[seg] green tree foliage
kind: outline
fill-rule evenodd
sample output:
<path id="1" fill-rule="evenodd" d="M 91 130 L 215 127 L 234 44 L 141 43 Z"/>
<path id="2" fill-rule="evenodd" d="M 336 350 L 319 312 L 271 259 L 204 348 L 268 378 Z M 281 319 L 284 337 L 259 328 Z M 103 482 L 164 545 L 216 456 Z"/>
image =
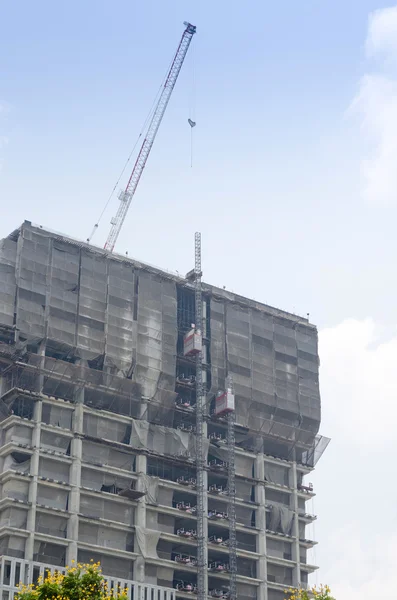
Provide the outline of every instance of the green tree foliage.
<path id="1" fill-rule="evenodd" d="M 67 568 L 65 574 L 58 572 L 51 573 L 48 571 L 45 577 L 39 579 L 36 585 L 20 585 L 17 593 L 16 600 L 128 600 L 126 590 L 108 590 L 107 583 L 103 577 L 99 563 L 91 563 L 89 564 L 78 564 Z"/>
<path id="2" fill-rule="evenodd" d="M 308 590 L 300 588 L 295 589 L 291 588 L 288 593 L 286 600 L 313 600 L 311 599 L 320 600 L 336 600 L 332 595 L 329 587 L 325 585 L 321 585 L 320 587 L 315 586 Z"/>

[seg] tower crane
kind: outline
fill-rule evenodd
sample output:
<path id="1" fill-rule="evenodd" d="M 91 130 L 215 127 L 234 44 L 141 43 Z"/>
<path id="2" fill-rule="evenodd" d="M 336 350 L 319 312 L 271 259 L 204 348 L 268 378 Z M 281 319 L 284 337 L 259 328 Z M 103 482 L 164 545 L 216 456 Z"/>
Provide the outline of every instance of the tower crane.
<path id="1" fill-rule="evenodd" d="M 111 219 L 111 230 L 104 246 L 105 249 L 112 253 L 132 200 L 137 188 L 151 150 L 159 128 L 188 50 L 193 36 L 196 31 L 196 27 L 188 22 L 184 22 L 185 28 L 156 106 L 153 113 L 148 129 L 126 187 L 119 195 L 120 203 L 116 216 Z"/>

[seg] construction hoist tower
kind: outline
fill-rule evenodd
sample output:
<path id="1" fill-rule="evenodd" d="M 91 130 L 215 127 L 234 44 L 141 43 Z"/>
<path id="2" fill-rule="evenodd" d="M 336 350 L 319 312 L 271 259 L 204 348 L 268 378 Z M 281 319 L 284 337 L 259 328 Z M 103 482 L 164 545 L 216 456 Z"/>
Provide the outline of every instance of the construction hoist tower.
<path id="1" fill-rule="evenodd" d="M 195 259 L 194 274 L 195 296 L 195 334 L 198 338 L 199 350 L 196 354 L 196 468 L 197 502 L 197 596 L 198 600 L 206 600 L 207 564 L 207 539 L 205 525 L 205 481 L 204 446 L 203 442 L 204 434 L 204 411 L 205 403 L 203 383 L 203 374 L 202 369 L 203 361 L 201 341 L 202 337 L 202 320 L 203 314 L 202 307 L 201 234 L 198 232 L 195 233 Z"/>
<path id="2" fill-rule="evenodd" d="M 207 538 L 205 514 L 205 481 L 204 428 L 206 399 L 203 380 L 203 316 L 201 253 L 201 234 L 197 232 L 195 236 L 195 257 L 194 276 L 195 298 L 195 323 L 184 339 L 184 355 L 196 356 L 196 462 L 197 514 L 197 592 L 198 600 L 205 600 L 207 593 Z M 235 401 L 232 377 L 228 376 L 226 380 L 226 390 L 218 393 L 215 400 L 215 416 L 225 418 L 227 422 L 227 457 L 228 481 L 227 485 L 229 534 L 228 546 L 229 550 L 229 600 L 237 600 L 237 588 L 236 584 L 237 568 L 236 516 L 235 461 Z"/>
<path id="3" fill-rule="evenodd" d="M 237 549 L 236 526 L 236 504 L 235 469 L 235 418 L 233 385 L 231 377 L 228 377 L 226 394 L 229 395 L 229 405 L 234 408 L 227 413 L 227 445 L 228 467 L 228 484 L 227 488 L 228 496 L 229 539 L 229 563 L 230 585 L 229 596 L 230 600 L 236 600 L 237 596 L 237 586 L 236 582 L 237 574 Z"/>

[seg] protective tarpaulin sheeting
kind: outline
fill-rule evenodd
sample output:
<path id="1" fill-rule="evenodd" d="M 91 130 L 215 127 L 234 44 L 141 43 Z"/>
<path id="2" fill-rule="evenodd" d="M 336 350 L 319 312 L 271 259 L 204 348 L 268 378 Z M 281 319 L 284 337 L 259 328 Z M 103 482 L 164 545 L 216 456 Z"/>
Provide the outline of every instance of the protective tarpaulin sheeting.
<path id="1" fill-rule="evenodd" d="M 44 423 L 54 425 L 66 429 L 70 430 L 72 423 L 72 410 L 63 407 L 59 405 L 55 405 L 46 403 L 43 403 L 42 412 L 42 420 Z"/>
<path id="2" fill-rule="evenodd" d="M 245 506 L 236 505 L 236 516 L 237 522 L 246 525 L 251 525 L 252 518 L 253 514 L 253 508 L 249 507 L 250 506 L 245 507 Z"/>
<path id="3" fill-rule="evenodd" d="M 4 325 L 12 327 L 14 323 L 14 312 L 16 289 L 15 267 L 16 263 L 17 245 L 16 241 L 8 239 L 0 240 L 0 323 Z"/>
<path id="4" fill-rule="evenodd" d="M 87 564 L 92 560 L 100 563 L 103 574 L 110 577 L 119 577 L 123 579 L 133 579 L 133 561 L 128 559 L 122 558 L 114 552 L 112 556 L 108 554 L 102 554 L 99 552 L 94 552 L 91 550 L 78 550 L 78 562 Z"/>
<path id="5" fill-rule="evenodd" d="M 39 463 L 39 476 L 64 482 L 69 484 L 69 477 L 70 465 L 57 460 L 55 460 L 41 456 Z"/>
<path id="6" fill-rule="evenodd" d="M 102 466 L 107 465 L 117 467 L 121 469 L 133 471 L 135 457 L 127 452 L 123 452 L 110 446 L 93 442 L 84 439 L 83 444 L 83 448 L 82 457 L 83 461 L 93 464 Z"/>
<path id="7" fill-rule="evenodd" d="M 101 362 L 103 367 L 122 378 L 128 377 L 142 385 L 142 394 L 148 398 L 155 398 L 159 389 L 174 391 L 177 331 L 176 322 L 176 286 L 174 281 L 137 267 L 131 261 L 110 257 L 82 244 L 73 244 L 58 236 L 25 222 L 15 237 L 0 241 L 0 324 L 14 326 L 14 314 L 16 310 L 16 328 L 29 340 L 46 338 L 48 344 L 62 346 L 62 351 L 94 364 Z"/>
<path id="8" fill-rule="evenodd" d="M 7 328 L 15 325 L 18 335 L 28 343 L 44 340 L 48 357 L 32 359 L 39 368 L 45 367 L 44 392 L 74 402 L 80 387 L 85 387 L 85 404 L 137 418 L 141 396 L 148 399 L 147 420 L 171 427 L 175 396 L 175 382 L 178 335 L 177 318 L 178 311 L 177 290 L 183 288 L 177 278 L 124 257 L 110 255 L 90 246 L 44 230 L 25 221 L 22 227 L 0 243 L 0 326 Z M 291 447 L 310 448 L 318 431 L 321 416 L 318 377 L 317 330 L 304 319 L 203 284 L 208 312 L 205 330 L 210 338 L 211 384 L 210 395 L 225 388 L 225 377 L 231 374 L 235 391 L 237 424 L 250 429 L 259 437 L 276 444 L 280 439 Z M 27 387 L 37 386 L 36 372 L 25 367 L 21 379 Z M 306 456 L 308 464 L 315 458 Z"/>
<path id="9" fill-rule="evenodd" d="M 22 509 L 14 508 L 7 508 L 2 510 L 0 514 L 0 527 L 12 527 L 26 529 L 27 511 Z"/>
<path id="10" fill-rule="evenodd" d="M 272 563 L 268 563 L 268 580 L 273 581 L 280 584 L 287 585 L 292 585 L 292 574 L 293 570 L 292 567 L 285 567 L 277 565 Z"/>
<path id="11" fill-rule="evenodd" d="M 237 479 L 235 483 L 236 493 L 236 498 L 243 500 L 249 501 L 251 500 L 252 484 L 248 482 L 242 481 L 238 479 Z"/>
<path id="12" fill-rule="evenodd" d="M 26 426 L 20 425 L 15 425 L 6 430 L 5 435 L 5 443 L 12 442 L 17 443 L 26 444 L 30 445 L 32 438 L 32 429 Z"/>
<path id="13" fill-rule="evenodd" d="M 2 487 L 2 493 L 3 497 L 12 498 L 25 502 L 29 501 L 28 500 L 29 486 L 29 481 L 10 480 L 4 483 Z"/>
<path id="14" fill-rule="evenodd" d="M 141 421 L 132 419 L 132 426 L 130 443 L 133 448 L 146 448 L 160 454 L 175 457 L 194 457 L 196 440 L 195 435 L 181 430 L 152 424 L 145 421 Z M 204 450 L 205 456 L 207 456 L 209 445 L 209 440 L 203 440 Z"/>
<path id="15" fill-rule="evenodd" d="M 39 484 L 37 491 L 37 504 L 48 506 L 54 508 L 63 510 L 67 510 L 68 501 L 69 497 L 69 492 L 66 490 L 55 489 L 54 487 L 50 487 L 45 485 Z"/>
<path id="16" fill-rule="evenodd" d="M 3 471 L 11 470 L 20 472 L 26 474 L 30 474 L 30 464 L 31 460 L 30 457 L 23 460 L 19 461 L 19 456 L 13 454 L 7 455 L 4 459 L 3 467 Z"/>
<path id="17" fill-rule="evenodd" d="M 65 566 L 66 547 L 46 542 L 35 540 L 34 545 L 34 551 L 33 560 L 40 562 L 49 564 L 54 565 Z"/>
<path id="18" fill-rule="evenodd" d="M 5 536 L 0 539 L 0 555 L 22 558 L 25 556 L 25 547 L 26 539 L 18 536 Z"/>
<path id="19" fill-rule="evenodd" d="M 140 476 L 143 481 L 143 488 L 146 492 L 146 500 L 148 504 L 156 505 L 158 503 L 159 485 L 159 477 L 150 476 L 146 474 L 141 474 Z"/>
<path id="20" fill-rule="evenodd" d="M 55 536 L 57 537 L 66 538 L 67 524 L 67 519 L 54 515 L 40 514 L 36 515 L 36 525 L 35 529 L 37 532 Z"/>
<path id="21" fill-rule="evenodd" d="M 98 498 L 86 495 L 82 492 L 80 499 L 80 513 L 84 516 L 94 518 L 100 518 L 123 523 L 129 526 L 134 524 L 134 509 L 132 506 L 106 498 L 98 497 Z"/>
<path id="22" fill-rule="evenodd" d="M 161 532 L 169 533 L 174 534 L 176 517 L 171 515 L 159 513 L 156 516 L 155 527 L 150 527 L 151 529 L 155 529 Z M 149 521 L 147 524 L 149 525 Z"/>
<path id="23" fill-rule="evenodd" d="M 174 490 L 163 486 L 160 486 L 158 494 L 158 503 L 161 505 L 167 506 L 171 506 L 174 492 Z"/>
<path id="24" fill-rule="evenodd" d="M 248 585 L 247 583 L 241 584 L 243 583 L 237 583 L 237 597 L 243 599 L 251 598 L 254 600 L 256 600 L 257 596 L 257 588 L 256 586 Z M 283 595 L 282 600 L 284 600 L 285 596 L 284 592 Z"/>
<path id="25" fill-rule="evenodd" d="M 272 503 L 271 508 L 270 529 L 273 531 L 280 531 L 288 536 L 290 534 L 294 515 L 293 511 L 281 504 Z"/>
<path id="26" fill-rule="evenodd" d="M 157 548 L 157 544 L 160 537 L 160 532 L 152 530 L 136 525 L 135 528 L 136 539 L 138 547 L 141 553 L 144 558 L 151 558 L 158 559 Z"/>
<path id="27" fill-rule="evenodd" d="M 269 482 L 278 484 L 283 485 L 289 485 L 289 469 L 280 465 L 273 464 L 265 462 L 264 468 L 265 472 L 265 480 Z"/>
<path id="28" fill-rule="evenodd" d="M 291 446 L 295 443 L 310 444 L 318 431 L 320 420 L 320 400 L 318 382 L 317 330 L 297 317 L 288 318 L 275 309 L 269 309 L 269 313 L 249 305 L 245 306 L 231 301 L 211 298 L 211 337 L 212 393 L 224 388 L 226 373 L 232 376 L 236 400 L 236 420 L 238 424 L 268 436 L 290 440 Z"/>
<path id="29" fill-rule="evenodd" d="M 133 369 L 136 361 L 137 322 L 134 318 L 134 306 L 137 302 L 136 287 L 138 279 L 131 265 L 112 261 L 108 261 L 108 286 L 106 320 L 107 327 L 106 344 L 106 354 L 118 367 L 125 376 Z"/>
<path id="30" fill-rule="evenodd" d="M 123 551 L 128 550 L 132 551 L 133 533 L 126 531 L 121 531 L 118 529 L 113 529 L 96 524 L 92 524 L 84 522 L 81 522 L 79 526 L 79 538 L 82 542 Z"/>
<path id="31" fill-rule="evenodd" d="M 132 480 L 127 478 L 112 474 L 94 470 L 95 469 L 82 468 L 81 475 L 81 486 L 89 488 L 98 491 L 106 491 L 112 493 L 116 493 L 116 489 L 121 489 L 121 490 L 130 488 Z"/>
<path id="32" fill-rule="evenodd" d="M 139 277 L 138 312 L 137 346 L 135 376 L 137 382 L 141 384 L 143 397 L 154 398 L 158 387 L 165 390 L 174 390 L 174 384 L 176 364 L 177 321 L 176 288 L 174 281 L 168 281 L 149 272 L 141 271 Z M 159 384 L 160 376 L 162 377 L 161 386 Z"/>
<path id="33" fill-rule="evenodd" d="M 70 447 L 71 441 L 70 437 L 69 437 L 52 432 L 43 430 L 41 434 L 40 443 L 41 448 L 48 450 L 55 451 L 59 453 L 67 454 Z"/>
<path id="34" fill-rule="evenodd" d="M 156 583 L 159 585 L 166 587 L 172 587 L 173 580 L 174 576 L 174 570 L 171 568 L 157 566 L 157 579 Z"/>
<path id="35" fill-rule="evenodd" d="M 90 436 L 122 443 L 129 443 L 129 436 L 127 437 L 127 433 L 129 432 L 130 426 L 127 422 L 121 422 L 117 420 L 98 416 L 93 414 L 86 413 L 84 414 L 83 429 L 84 433 Z"/>

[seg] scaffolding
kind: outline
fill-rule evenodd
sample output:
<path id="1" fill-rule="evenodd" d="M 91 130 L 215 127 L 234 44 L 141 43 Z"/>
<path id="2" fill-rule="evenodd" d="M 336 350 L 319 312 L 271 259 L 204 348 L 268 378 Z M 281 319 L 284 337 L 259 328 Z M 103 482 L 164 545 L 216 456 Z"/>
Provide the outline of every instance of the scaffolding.
<path id="1" fill-rule="evenodd" d="M 227 490 L 228 494 L 228 508 L 229 530 L 229 558 L 230 600 L 236 600 L 237 596 L 237 586 L 236 582 L 237 574 L 237 549 L 236 526 L 236 496 L 235 473 L 235 414 L 234 411 L 227 413 L 227 434 L 228 478 Z"/>
<path id="2" fill-rule="evenodd" d="M 202 283 L 200 233 L 195 234 L 195 268 L 182 279 L 117 255 L 105 256 L 102 251 L 49 233 L 26 224 L 0 250 L 0 265 L 7 269 L 9 292 L 0 294 L 5 325 L 0 330 L 0 420 L 9 449 L 4 464 L 4 489 L 9 496 L 27 502 L 30 477 L 37 475 L 37 533 L 42 537 L 53 532 L 64 541 L 64 513 L 50 523 L 43 507 L 64 511 L 74 500 L 70 521 L 72 529 L 80 510 L 82 542 L 100 541 L 95 557 L 102 561 L 114 558 L 101 549 L 114 534 L 100 533 L 88 517 L 107 518 L 132 528 L 123 538 L 121 551 L 131 553 L 133 532 L 137 562 L 132 566 L 131 554 L 119 555 L 119 573 L 175 588 L 179 599 L 187 594 L 235 600 L 236 596 L 264 600 L 259 581 L 268 572 L 268 584 L 280 574 L 265 566 L 272 558 L 259 552 L 260 536 L 267 537 L 285 560 L 294 561 L 296 578 L 303 568 L 292 545 L 308 548 L 315 542 L 305 539 L 305 524 L 314 518 L 308 514 L 304 503 L 314 494 L 303 477 L 311 471 L 329 441 L 318 435 L 319 415 L 317 332 L 307 321 Z M 231 384 L 235 403 L 235 413 L 212 414 L 219 393 L 224 396 Z M 19 551 L 23 558 L 22 536 L 12 531 L 4 542 L 4 555 Z M 77 456 L 81 458 L 80 483 L 76 485 L 78 469 L 68 469 Z M 186 354 L 184 340 L 192 332 L 197 336 Z M 256 489 L 266 487 L 266 503 Z M 16 516 L 3 510 L 4 522 Z M 86 558 L 87 548 L 77 546 L 78 552 Z M 39 443 L 31 436 L 40 428 Z M 81 499 L 72 497 L 80 485 Z M 160 556 L 169 563 L 155 564 Z"/>

